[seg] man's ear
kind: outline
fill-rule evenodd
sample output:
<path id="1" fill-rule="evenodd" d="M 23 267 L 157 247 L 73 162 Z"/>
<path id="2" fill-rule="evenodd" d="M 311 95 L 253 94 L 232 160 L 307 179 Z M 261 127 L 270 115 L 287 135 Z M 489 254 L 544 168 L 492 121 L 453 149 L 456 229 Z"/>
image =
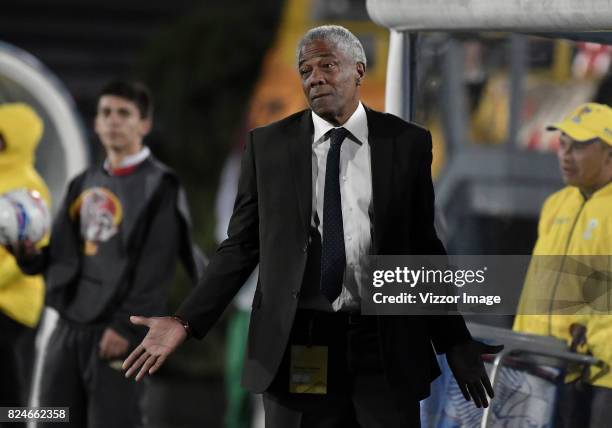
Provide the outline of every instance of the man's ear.
<path id="1" fill-rule="evenodd" d="M 150 133 L 151 130 L 153 125 L 152 118 L 149 117 L 141 120 L 141 132 L 143 137 Z"/>
<path id="2" fill-rule="evenodd" d="M 360 86 L 362 81 L 365 76 L 366 71 L 366 67 L 364 63 L 360 62 L 356 62 L 356 71 L 357 75 L 356 82 L 357 86 Z"/>

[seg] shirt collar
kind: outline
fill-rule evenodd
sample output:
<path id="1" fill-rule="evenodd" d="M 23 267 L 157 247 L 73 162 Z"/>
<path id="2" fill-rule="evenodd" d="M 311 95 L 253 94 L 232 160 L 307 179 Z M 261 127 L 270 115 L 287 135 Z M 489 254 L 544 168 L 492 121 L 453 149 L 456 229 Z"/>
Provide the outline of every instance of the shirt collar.
<path id="1" fill-rule="evenodd" d="M 346 122 L 341 126 L 347 129 L 360 145 L 368 141 L 368 127 L 366 111 L 362 103 L 360 101 L 357 108 Z M 313 111 L 312 113 L 312 117 L 314 128 L 314 133 L 313 144 L 319 144 L 326 140 L 325 136 L 327 132 L 336 127 L 336 126 L 328 122 Z"/>
<path id="2" fill-rule="evenodd" d="M 585 199 L 590 200 L 588 199 L 603 197 L 607 197 L 612 196 L 612 182 L 610 182 L 589 195 L 589 197 Z M 584 199 L 584 196 L 584 195 L 579 190 L 579 192 Z"/>
<path id="3" fill-rule="evenodd" d="M 112 175 L 117 175 L 113 173 L 118 170 L 131 169 L 141 163 L 148 158 L 151 154 L 150 149 L 145 145 L 138 153 L 126 156 L 120 163 L 117 167 L 113 168 L 107 158 L 104 162 L 104 169 Z"/>

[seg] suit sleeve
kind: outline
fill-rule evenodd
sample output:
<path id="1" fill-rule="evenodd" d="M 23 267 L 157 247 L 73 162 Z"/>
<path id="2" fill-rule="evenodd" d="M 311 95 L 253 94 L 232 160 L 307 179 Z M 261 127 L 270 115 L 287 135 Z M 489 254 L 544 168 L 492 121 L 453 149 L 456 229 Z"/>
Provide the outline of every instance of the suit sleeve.
<path id="1" fill-rule="evenodd" d="M 435 208 L 434 197 L 434 192 L 431 174 L 432 150 L 432 142 L 430 133 L 426 131 L 426 142 L 418 176 L 418 188 L 416 206 L 420 207 L 415 217 L 416 225 L 415 229 L 421 232 L 417 238 L 421 245 L 421 250 L 423 255 L 446 255 L 446 250 L 436 234 L 434 223 Z M 466 342 L 471 336 L 465 324 L 463 317 L 459 315 L 446 315 L 442 316 L 427 316 L 427 326 L 433 344 L 437 353 L 445 353 L 455 345 Z"/>
<path id="2" fill-rule="evenodd" d="M 245 152 L 242 159 L 241 171 L 234 208 L 228 229 L 228 238 L 222 242 L 208 264 L 200 281 L 177 311 L 177 315 L 189 322 L 195 337 L 202 338 L 216 321 L 255 268 L 259 260 L 259 225 L 257 179 L 255 163 L 255 151 L 252 131 L 247 142 Z"/>

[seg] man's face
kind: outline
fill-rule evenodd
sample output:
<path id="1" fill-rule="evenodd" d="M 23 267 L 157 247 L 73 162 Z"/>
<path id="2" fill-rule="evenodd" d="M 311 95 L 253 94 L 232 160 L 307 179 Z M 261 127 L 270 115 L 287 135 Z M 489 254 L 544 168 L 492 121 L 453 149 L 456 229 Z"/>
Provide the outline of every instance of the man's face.
<path id="1" fill-rule="evenodd" d="M 142 118 L 136 104 L 129 100 L 118 96 L 110 95 L 102 95 L 99 100 L 95 122 L 95 131 L 106 150 L 132 153 L 138 151 L 142 144 L 143 137 L 150 131 L 151 125 L 150 119 Z"/>
<path id="2" fill-rule="evenodd" d="M 341 51 L 332 44 L 322 40 L 316 40 L 303 46 L 300 52 L 298 68 L 304 92 L 310 107 L 314 112 L 331 123 L 338 125 L 343 124 L 355 110 L 359 101 L 359 81 L 365 74 L 365 66 L 361 63 L 357 63 L 345 53 Z"/>
<path id="3" fill-rule="evenodd" d="M 610 148 L 603 143 L 596 140 L 584 142 L 579 142 L 574 140 L 566 134 L 563 133 L 560 138 L 560 146 L 558 152 L 558 157 L 560 168 L 564 181 L 567 185 L 576 186 L 583 190 L 595 190 L 604 185 L 610 180 L 610 174 L 612 170 L 612 158 Z"/>

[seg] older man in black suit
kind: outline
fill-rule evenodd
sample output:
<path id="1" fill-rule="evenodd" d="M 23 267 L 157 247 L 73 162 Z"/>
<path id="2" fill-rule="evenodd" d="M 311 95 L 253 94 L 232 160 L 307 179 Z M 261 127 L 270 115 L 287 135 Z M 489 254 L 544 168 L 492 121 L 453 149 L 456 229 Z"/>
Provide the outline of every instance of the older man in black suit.
<path id="1" fill-rule="evenodd" d="M 298 45 L 298 70 L 310 108 L 270 125 L 251 131 L 243 159 L 237 198 L 226 241 L 220 245 L 202 280 L 174 317 L 146 318 L 133 316 L 133 322 L 150 327 L 147 337 L 123 365 L 129 377 L 138 371 L 137 380 L 156 371 L 166 359 L 190 334 L 199 338 L 206 334 L 259 261 L 259 283 L 254 297 L 243 383 L 251 392 L 263 392 L 268 427 L 420 426 L 418 401 L 429 394 L 429 384 L 439 373 L 434 352 L 445 353 L 466 399 L 472 398 L 477 406 L 487 406 L 486 392 L 493 394 L 479 355 L 500 350 L 472 340 L 461 316 L 365 316 L 360 314 L 360 290 L 363 286 L 365 256 L 376 254 L 445 254 L 434 228 L 434 198 L 430 170 L 432 156 L 429 131 L 390 115 L 370 110 L 360 102 L 360 86 L 366 71 L 366 58 L 360 41 L 342 26 L 324 26 L 310 30 Z"/>

